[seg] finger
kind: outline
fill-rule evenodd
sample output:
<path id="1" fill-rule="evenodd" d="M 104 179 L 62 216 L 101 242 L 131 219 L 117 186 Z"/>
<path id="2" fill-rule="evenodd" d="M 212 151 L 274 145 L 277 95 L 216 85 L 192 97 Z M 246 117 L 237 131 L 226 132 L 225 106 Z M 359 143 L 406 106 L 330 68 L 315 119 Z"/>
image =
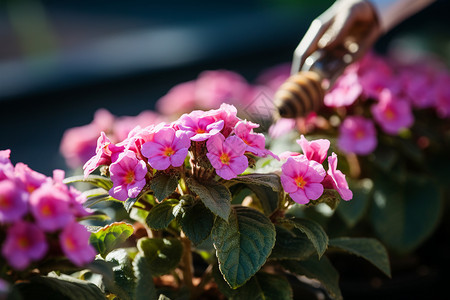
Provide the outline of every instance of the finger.
<path id="1" fill-rule="evenodd" d="M 301 68 L 306 58 L 312 53 L 318 49 L 317 44 L 318 40 L 322 37 L 323 33 L 328 29 L 334 16 L 336 8 L 336 2 L 328 9 L 322 14 L 314 20 L 311 24 L 309 28 L 297 47 L 294 52 L 292 65 L 291 70 L 291 74 L 297 73 Z"/>
<path id="2" fill-rule="evenodd" d="M 345 38 L 349 35 L 349 33 L 355 22 L 355 16 L 347 12 L 343 12 L 337 15 L 333 23 L 326 31 L 317 43 L 319 48 L 324 48 L 331 49 L 342 43 Z"/>
<path id="3" fill-rule="evenodd" d="M 360 42 L 358 51 L 354 53 L 353 57 L 353 61 L 357 61 L 370 49 L 371 49 L 375 42 L 378 38 L 380 35 L 381 31 L 379 27 L 378 26 L 374 26 Z"/>

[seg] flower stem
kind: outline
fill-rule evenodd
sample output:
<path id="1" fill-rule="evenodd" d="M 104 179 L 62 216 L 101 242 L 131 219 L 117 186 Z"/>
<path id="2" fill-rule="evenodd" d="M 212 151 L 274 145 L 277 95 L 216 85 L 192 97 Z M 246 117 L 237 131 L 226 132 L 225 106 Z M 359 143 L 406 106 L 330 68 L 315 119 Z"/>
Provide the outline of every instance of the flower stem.
<path id="1" fill-rule="evenodd" d="M 181 241 L 183 245 L 184 250 L 183 251 L 182 261 L 183 263 L 183 281 L 186 287 L 191 291 L 193 290 L 193 269 L 194 271 L 193 264 L 191 245 L 191 242 L 186 236 L 182 230 L 181 232 Z"/>

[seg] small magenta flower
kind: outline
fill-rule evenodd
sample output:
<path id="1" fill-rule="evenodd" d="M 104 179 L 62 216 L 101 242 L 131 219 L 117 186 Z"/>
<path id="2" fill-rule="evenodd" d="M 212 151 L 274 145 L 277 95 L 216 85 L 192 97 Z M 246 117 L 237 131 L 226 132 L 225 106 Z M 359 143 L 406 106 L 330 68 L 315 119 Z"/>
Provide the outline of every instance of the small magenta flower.
<path id="1" fill-rule="evenodd" d="M 304 155 L 301 155 L 293 157 L 289 157 L 286 162 L 282 166 L 282 173 L 280 176 L 281 182 L 284 189 L 296 203 L 307 204 L 311 200 L 317 200 L 323 193 L 323 186 L 321 183 L 325 177 L 326 173 L 322 165 L 315 161 L 309 159 Z"/>
<path id="2" fill-rule="evenodd" d="M 133 198 L 137 196 L 145 185 L 146 182 L 145 177 L 148 171 L 145 162 L 136 158 L 136 154 L 131 151 L 127 151 L 120 154 L 117 160 L 111 164 L 109 170 L 111 179 L 113 183 L 113 187 L 110 189 L 109 194 L 116 199 L 124 201 L 128 198 Z"/>
<path id="3" fill-rule="evenodd" d="M 362 87 L 358 80 L 357 73 L 350 69 L 346 72 L 336 81 L 336 82 L 330 92 L 325 95 L 324 100 L 324 104 L 329 107 L 336 107 L 349 106 L 353 104 L 358 98 L 362 92 Z"/>
<path id="4" fill-rule="evenodd" d="M 17 270 L 23 270 L 33 261 L 41 259 L 47 253 L 48 247 L 44 232 L 34 224 L 24 221 L 18 221 L 8 228 L 6 239 L 2 248 L 2 253 L 10 265 Z"/>
<path id="5" fill-rule="evenodd" d="M 216 170 L 217 175 L 227 180 L 234 178 L 245 171 L 248 166 L 248 159 L 244 154 L 246 150 L 246 145 L 238 136 L 230 136 L 226 138 L 221 134 L 217 134 L 209 139 L 206 144 L 208 153 L 206 154 L 211 164 Z"/>
<path id="6" fill-rule="evenodd" d="M 60 235 L 60 245 L 64 253 L 71 262 L 78 266 L 82 266 L 90 262 L 95 258 L 96 252 L 93 247 L 89 244 L 89 240 L 90 234 L 84 226 L 74 221 L 67 226 L 63 230 Z"/>
<path id="7" fill-rule="evenodd" d="M 0 164 L 11 164 L 10 157 L 11 150 L 9 149 L 5 150 L 1 150 L 0 153 Z"/>
<path id="8" fill-rule="evenodd" d="M 191 142 L 188 136 L 181 130 L 176 131 L 176 130 L 170 127 L 165 127 L 154 133 L 153 140 L 143 144 L 141 150 L 143 156 L 148 158 L 148 162 L 153 169 L 160 170 L 165 170 L 171 166 L 175 167 L 179 167 L 183 164 L 188 152 Z"/>
<path id="9" fill-rule="evenodd" d="M 235 106 L 226 103 L 222 103 L 219 109 L 213 110 L 208 111 L 207 113 L 212 115 L 213 117 L 214 115 L 215 120 L 218 121 L 222 120 L 224 123 L 223 128 L 221 132 L 225 137 L 229 136 L 233 130 L 235 126 L 240 120 L 237 116 L 237 110 Z"/>
<path id="10" fill-rule="evenodd" d="M 85 163 L 83 167 L 84 171 L 84 176 L 87 177 L 91 173 L 98 167 L 102 165 L 109 165 L 117 159 L 119 153 L 121 153 L 125 148 L 123 145 L 121 146 L 114 145 L 106 135 L 104 132 L 101 132 L 100 136 L 97 141 L 96 154 L 92 157 Z"/>
<path id="11" fill-rule="evenodd" d="M 71 200 L 68 194 L 60 189 L 57 185 L 47 183 L 38 188 L 30 195 L 30 199 L 29 201 L 32 213 L 38 226 L 45 231 L 54 231 L 63 228 L 74 219 L 74 217 L 70 209 L 70 204 Z"/>
<path id="12" fill-rule="evenodd" d="M 28 200 L 28 196 L 27 192 L 22 189 L 14 180 L 9 180 L 8 179 L 0 181 L 0 223 L 10 223 L 16 221 L 20 219 L 27 213 L 28 209 L 27 200 Z"/>
<path id="13" fill-rule="evenodd" d="M 366 155 L 372 152 L 376 148 L 377 144 L 376 132 L 375 127 L 372 121 L 363 117 L 359 116 L 348 116 L 343 122 L 340 127 L 340 134 L 337 142 L 338 146 L 343 152 L 348 153 L 353 153 L 362 155 Z"/>
<path id="14" fill-rule="evenodd" d="M 196 85 L 196 81 L 190 81 L 182 83 L 176 85 L 169 90 L 167 94 L 160 98 L 156 103 L 156 107 L 158 111 L 167 116 L 176 115 L 181 115 L 181 114 L 195 109 L 196 105 L 196 99 L 195 95 Z"/>
<path id="15" fill-rule="evenodd" d="M 265 157 L 270 154 L 273 157 L 278 159 L 278 157 L 270 151 L 265 148 L 265 136 L 261 133 L 254 133 L 252 129 L 260 127 L 259 125 L 248 121 L 241 121 L 236 124 L 234 131 L 235 135 L 241 139 L 246 145 L 246 152 L 249 152 L 259 157 Z"/>
<path id="16" fill-rule="evenodd" d="M 344 174 L 339 170 L 337 170 L 337 155 L 333 152 L 331 156 L 328 157 L 328 169 L 326 178 L 324 180 L 323 185 L 327 188 L 329 187 L 335 189 L 339 194 L 343 200 L 348 201 L 353 198 L 353 194 L 349 187 Z"/>
<path id="17" fill-rule="evenodd" d="M 204 141 L 214 135 L 218 133 L 223 129 L 224 125 L 224 120 L 217 120 L 211 113 L 198 110 L 195 110 L 188 114 L 184 114 L 181 116 L 176 124 L 179 129 L 186 132 L 187 136 L 193 141 Z"/>
<path id="18" fill-rule="evenodd" d="M 23 184 L 25 190 L 30 194 L 39 187 L 46 182 L 49 181 L 49 178 L 43 174 L 40 173 L 33 170 L 27 165 L 19 162 L 15 166 L 15 175 Z"/>
<path id="19" fill-rule="evenodd" d="M 9 178 L 11 179 L 15 177 L 14 172 L 14 167 L 11 162 L 10 159 L 10 152 L 12 152 L 8 149 L 9 150 L 4 150 L 0 151 L 0 180 L 7 179 L 5 178 Z"/>
<path id="20" fill-rule="evenodd" d="M 405 100 L 400 98 L 396 98 L 390 90 L 386 89 L 380 93 L 380 95 L 378 103 L 372 106 L 371 109 L 374 118 L 382 129 L 387 133 L 393 135 L 398 134 L 400 130 L 406 128 L 410 127 L 413 123 L 414 119 L 411 108 L 409 102 Z"/>
<path id="21" fill-rule="evenodd" d="M 277 138 L 280 137 L 294 129 L 296 126 L 296 119 L 280 118 L 276 123 L 271 125 L 268 132 L 269 136 L 273 138 Z"/>
<path id="22" fill-rule="evenodd" d="M 327 153 L 330 146 L 330 141 L 326 139 L 320 139 L 309 141 L 302 135 L 301 136 L 301 137 L 297 142 L 301 147 L 304 155 L 310 160 L 312 160 L 316 161 L 321 164 L 325 159 L 327 157 Z"/>

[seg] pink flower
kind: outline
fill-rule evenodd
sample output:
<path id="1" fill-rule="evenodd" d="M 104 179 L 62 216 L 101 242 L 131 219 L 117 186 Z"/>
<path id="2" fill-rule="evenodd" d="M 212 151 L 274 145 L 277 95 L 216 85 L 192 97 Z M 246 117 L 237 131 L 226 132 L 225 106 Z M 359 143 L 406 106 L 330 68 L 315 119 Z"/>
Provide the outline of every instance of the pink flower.
<path id="1" fill-rule="evenodd" d="M 166 95 L 165 95 L 157 101 L 156 106 L 157 110 L 163 114 L 168 116 L 175 115 L 180 115 L 184 113 L 192 110 L 196 108 L 196 100 L 195 96 L 196 86 L 196 81 L 189 81 L 177 85 L 171 88 Z"/>
<path id="2" fill-rule="evenodd" d="M 414 120 L 413 116 L 409 102 L 405 100 L 400 98 L 396 98 L 390 90 L 385 89 L 380 93 L 379 102 L 371 107 L 371 111 L 375 119 L 379 125 L 386 133 L 396 135 L 401 129 L 410 127 L 413 124 Z"/>
<path id="3" fill-rule="evenodd" d="M 329 186 L 337 191 L 343 200 L 348 201 L 353 198 L 353 194 L 349 187 L 344 174 L 339 170 L 337 170 L 337 155 L 333 152 L 331 156 L 328 157 L 328 169 L 326 178 L 324 180 L 323 185 L 327 188 Z"/>
<path id="4" fill-rule="evenodd" d="M 231 132 L 232 132 L 234 127 L 239 120 L 240 120 L 237 116 L 237 110 L 235 106 L 230 104 L 222 103 L 219 108 L 220 109 L 212 110 L 211 110 L 206 113 L 210 114 L 214 117 L 216 121 L 221 121 L 221 119 L 224 123 L 223 128 L 221 132 L 225 137 L 228 137 Z"/>
<path id="5" fill-rule="evenodd" d="M 265 148 L 265 136 L 261 133 L 254 133 L 252 129 L 259 127 L 259 125 L 248 121 L 241 121 L 236 124 L 234 131 L 235 135 L 241 139 L 247 146 L 245 151 L 253 154 L 259 157 L 266 157 L 268 154 L 275 158 L 279 158 L 274 154 Z"/>
<path id="6" fill-rule="evenodd" d="M 327 153 L 330 145 L 330 141 L 325 139 L 319 139 L 309 142 L 302 134 L 301 137 L 297 142 L 301 147 L 304 155 L 310 160 L 312 160 L 316 161 L 321 164 L 325 159 L 327 157 Z"/>
<path id="7" fill-rule="evenodd" d="M 358 75 L 351 69 L 342 75 L 338 79 L 332 88 L 331 91 L 326 94 L 324 98 L 324 104 L 329 107 L 337 107 L 350 106 L 358 99 L 362 92 L 362 87 L 358 80 Z"/>
<path id="8" fill-rule="evenodd" d="M 409 98 L 415 108 L 426 108 L 434 106 L 436 102 L 436 92 L 435 85 L 437 77 L 437 71 L 426 62 L 418 62 L 412 65 L 404 67 L 401 69 L 399 77 L 403 86 L 404 92 Z"/>
<path id="9" fill-rule="evenodd" d="M 382 57 L 378 56 L 374 53 L 367 53 L 357 64 L 357 70 L 359 81 L 362 87 L 364 94 L 369 97 L 376 99 L 378 99 L 378 96 L 381 90 L 387 87 L 392 84 L 393 76 L 393 72 L 391 68 L 388 64 Z"/>
<path id="10" fill-rule="evenodd" d="M 95 142 L 98 138 L 98 134 L 102 131 L 108 132 L 112 127 L 114 120 L 114 116 L 108 111 L 104 109 L 100 109 L 95 112 L 93 123 L 82 126 L 71 128 L 65 131 L 60 146 L 60 151 L 65 159 L 68 166 L 72 168 L 76 168 L 80 166 L 95 154 Z"/>
<path id="11" fill-rule="evenodd" d="M 4 150 L 0 151 L 0 180 L 2 180 L 8 178 L 14 178 L 14 167 L 9 159 L 11 150 L 7 149 L 9 150 Z"/>
<path id="12" fill-rule="evenodd" d="M 5 150 L 1 150 L 0 153 L 0 164 L 11 164 L 10 157 L 11 150 L 9 149 Z"/>
<path id="13" fill-rule="evenodd" d="M 116 160 L 120 152 L 124 150 L 125 146 L 117 146 L 111 143 L 110 139 L 106 135 L 104 132 L 101 132 L 100 136 L 97 140 L 96 154 L 92 157 L 85 163 L 83 167 L 84 171 L 84 176 L 87 177 L 91 173 L 97 168 L 102 165 L 109 165 Z"/>
<path id="14" fill-rule="evenodd" d="M 309 160 L 305 155 L 298 155 L 300 156 L 290 157 L 282 166 L 282 173 L 280 176 L 281 182 L 284 189 L 294 201 L 301 204 L 305 204 L 312 200 L 317 200 L 323 193 L 323 187 L 321 183 L 326 175 L 325 171 L 322 165 L 315 161 Z"/>
<path id="15" fill-rule="evenodd" d="M 135 116 L 123 116 L 116 118 L 116 119 L 113 125 L 113 131 L 114 135 L 113 136 L 114 140 L 119 141 L 126 139 L 131 131 L 138 126 L 145 127 L 159 123 L 163 120 L 163 117 L 157 113 L 149 110 L 145 110 Z"/>
<path id="16" fill-rule="evenodd" d="M 35 190 L 30 196 L 30 201 L 29 199 L 32 214 L 36 220 L 37 225 L 45 231 L 54 231 L 63 228 L 74 219 L 74 217 L 70 209 L 70 198 L 68 194 L 60 189 L 58 186 L 51 183 L 47 183 Z"/>
<path id="17" fill-rule="evenodd" d="M 189 137 L 182 131 L 177 131 L 169 126 L 161 129 L 154 134 L 153 141 L 149 141 L 142 145 L 141 153 L 148 158 L 148 161 L 151 167 L 158 170 L 164 170 L 171 166 L 175 167 L 179 167 L 183 164 L 188 152 L 191 143 Z"/>
<path id="18" fill-rule="evenodd" d="M 22 189 L 15 181 L 7 179 L 0 181 L 0 224 L 8 223 L 16 221 L 20 219 L 27 213 L 28 209 L 27 200 L 28 200 L 28 196 L 27 192 Z"/>
<path id="19" fill-rule="evenodd" d="M 15 166 L 15 175 L 23 184 L 24 188 L 27 192 L 31 194 L 32 192 L 41 186 L 41 185 L 50 180 L 48 177 L 43 174 L 40 173 L 35 171 L 28 167 L 28 165 L 19 162 Z"/>
<path id="20" fill-rule="evenodd" d="M 372 121 L 363 117 L 359 116 L 349 116 L 344 120 L 339 129 L 340 133 L 337 143 L 338 147 L 345 153 L 353 153 L 363 155 L 369 154 L 376 148 L 377 144 L 377 140 L 375 127 Z"/>
<path id="21" fill-rule="evenodd" d="M 46 253 L 48 248 L 44 233 L 34 224 L 23 221 L 16 221 L 14 225 L 8 228 L 7 235 L 2 248 L 2 253 L 10 265 L 17 270 L 23 270 L 33 261 L 41 259 Z"/>
<path id="22" fill-rule="evenodd" d="M 279 154 L 279 159 L 283 161 L 287 160 L 288 158 L 297 156 L 301 155 L 301 153 L 289 151 L 285 151 Z"/>
<path id="23" fill-rule="evenodd" d="M 127 151 L 120 154 L 118 159 L 110 165 L 109 171 L 110 173 L 110 178 L 113 183 L 113 187 L 110 189 L 109 194 L 116 199 L 124 201 L 128 198 L 133 198 L 137 196 L 145 185 L 146 181 L 145 177 L 147 173 L 147 168 L 145 162 L 137 159 L 135 153 L 131 151 Z"/>
<path id="24" fill-rule="evenodd" d="M 90 234 L 84 226 L 76 222 L 72 222 L 64 228 L 60 235 L 60 245 L 64 253 L 71 262 L 78 266 L 82 266 L 90 262 L 95 258 L 96 252 L 93 247 L 89 244 L 89 240 Z"/>
<path id="25" fill-rule="evenodd" d="M 210 137 L 218 133 L 223 129 L 224 125 L 224 120 L 217 120 L 211 113 L 198 110 L 196 110 L 188 114 L 183 114 L 176 123 L 179 130 L 185 131 L 188 136 L 193 141 L 205 141 Z"/>
<path id="26" fill-rule="evenodd" d="M 216 170 L 217 175 L 227 180 L 234 178 L 238 175 L 245 171 L 248 166 L 248 159 L 244 154 L 246 149 L 246 145 L 239 137 L 231 136 L 225 139 L 223 135 L 219 133 L 208 140 L 206 144 L 208 153 L 206 154 L 211 164 Z"/>
<path id="27" fill-rule="evenodd" d="M 244 96 L 248 89 L 248 85 L 245 79 L 240 75 L 234 72 L 226 70 L 216 70 L 212 71 L 203 71 L 197 78 L 196 83 L 195 98 L 199 107 L 206 109 L 214 108 L 219 106 L 219 104 L 226 103 L 231 104 L 238 103 Z"/>
<path id="28" fill-rule="evenodd" d="M 295 119 L 281 118 L 276 123 L 271 125 L 268 132 L 269 136 L 273 138 L 277 138 L 291 131 L 295 128 L 296 128 L 296 121 Z"/>

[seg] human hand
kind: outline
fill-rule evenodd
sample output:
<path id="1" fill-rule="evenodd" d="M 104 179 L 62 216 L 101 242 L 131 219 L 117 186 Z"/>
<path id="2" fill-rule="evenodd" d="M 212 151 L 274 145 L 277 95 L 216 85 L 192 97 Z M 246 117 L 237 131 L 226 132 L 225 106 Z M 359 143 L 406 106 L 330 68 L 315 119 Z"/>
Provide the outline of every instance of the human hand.
<path id="1" fill-rule="evenodd" d="M 336 52 L 333 56 L 342 55 L 347 61 L 347 63 L 357 60 L 370 49 L 381 33 L 377 15 L 371 3 L 365 0 L 338 0 L 323 13 L 313 21 L 303 38 L 295 50 L 292 65 L 291 74 L 295 74 L 301 70 L 307 58 L 314 52 L 321 49 L 326 52 Z"/>

